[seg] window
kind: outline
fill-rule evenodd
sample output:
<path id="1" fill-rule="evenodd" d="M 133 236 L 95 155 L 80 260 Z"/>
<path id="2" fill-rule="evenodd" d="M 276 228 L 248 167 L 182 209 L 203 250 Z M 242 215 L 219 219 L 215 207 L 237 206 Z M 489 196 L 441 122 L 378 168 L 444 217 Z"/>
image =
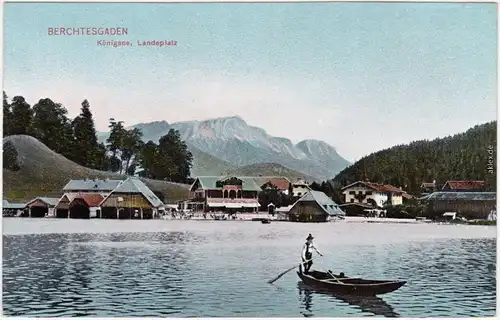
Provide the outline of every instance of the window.
<path id="1" fill-rule="evenodd" d="M 354 199 L 352 197 L 350 200 L 351 203 L 354 203 Z"/>
<path id="2" fill-rule="evenodd" d="M 351 195 L 355 195 L 355 191 L 349 191 L 350 196 Z"/>
<path id="3" fill-rule="evenodd" d="M 366 195 L 372 195 L 373 194 L 372 191 L 368 191 L 367 190 Z"/>

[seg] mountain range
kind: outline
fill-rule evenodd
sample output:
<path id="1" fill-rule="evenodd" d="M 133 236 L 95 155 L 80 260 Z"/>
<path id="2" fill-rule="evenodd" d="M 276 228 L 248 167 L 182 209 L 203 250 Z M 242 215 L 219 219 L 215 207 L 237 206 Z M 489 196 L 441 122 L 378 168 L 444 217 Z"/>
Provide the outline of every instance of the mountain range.
<path id="1" fill-rule="evenodd" d="M 187 145 L 193 156 L 193 162 L 192 175 L 218 175 L 227 173 L 240 174 L 259 169 L 254 175 L 264 175 L 268 172 L 286 172 L 288 178 L 303 178 L 312 181 L 319 181 L 333 178 L 339 172 L 351 164 L 337 153 L 334 147 L 322 141 L 316 140 L 304 140 L 294 145 L 289 139 L 269 135 L 264 129 L 250 125 L 239 116 L 233 116 L 197 121 L 187 121 L 171 123 L 160 121 L 148 123 L 142 123 L 132 126 L 141 130 L 143 134 L 143 140 L 156 142 L 171 129 L 179 130 L 182 139 Z M 99 140 L 103 141 L 107 138 L 108 133 L 99 133 Z M 260 172 L 265 168 L 265 172 Z"/>

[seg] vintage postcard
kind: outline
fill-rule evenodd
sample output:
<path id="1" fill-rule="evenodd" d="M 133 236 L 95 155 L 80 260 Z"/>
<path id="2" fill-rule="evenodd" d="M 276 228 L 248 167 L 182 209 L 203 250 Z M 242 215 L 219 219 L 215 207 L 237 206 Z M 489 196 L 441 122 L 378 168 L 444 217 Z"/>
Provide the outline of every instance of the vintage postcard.
<path id="1" fill-rule="evenodd" d="M 497 3 L 368 2 L 210 3 L 62 3 L 9 2 L 4 4 L 3 81 L 2 315 L 9 317 L 382 317 L 492 317 L 496 314 L 497 58 Z"/>

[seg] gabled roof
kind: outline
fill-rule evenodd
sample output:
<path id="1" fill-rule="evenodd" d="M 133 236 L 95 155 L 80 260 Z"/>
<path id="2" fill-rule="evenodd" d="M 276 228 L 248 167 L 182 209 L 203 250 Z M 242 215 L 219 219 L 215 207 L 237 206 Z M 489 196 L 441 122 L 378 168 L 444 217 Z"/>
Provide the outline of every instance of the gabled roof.
<path id="1" fill-rule="evenodd" d="M 280 190 L 288 190 L 291 182 L 285 177 L 255 177 L 254 179 L 255 179 L 257 184 L 262 187 L 264 185 L 269 183 L 275 186 Z"/>
<path id="2" fill-rule="evenodd" d="M 434 188 L 436 185 L 436 183 L 430 182 L 431 183 L 427 182 L 423 182 L 420 187 L 421 188 Z"/>
<path id="3" fill-rule="evenodd" d="M 292 207 L 296 205 L 297 203 L 302 202 L 315 202 L 319 204 L 319 205 L 325 213 L 331 216 L 341 216 L 345 215 L 345 214 L 334 201 L 325 194 L 323 192 L 310 190 L 312 191 L 309 191 L 294 203 Z"/>
<path id="4" fill-rule="evenodd" d="M 84 179 L 86 180 L 71 180 L 64 186 L 63 190 L 64 192 L 75 191 L 91 190 L 96 191 L 110 191 L 116 188 L 123 180 L 103 180 L 93 179 L 95 180 L 89 179 L 90 180 Z"/>
<path id="5" fill-rule="evenodd" d="M 407 193 L 408 192 L 403 192 L 402 197 L 406 199 L 415 199 L 416 197 L 412 195 Z"/>
<path id="6" fill-rule="evenodd" d="M 30 204 L 35 202 L 36 201 L 40 201 L 48 205 L 49 206 L 56 206 L 60 199 L 60 198 L 41 197 L 36 197 L 38 198 L 33 199 L 26 204 L 26 205 L 30 205 Z"/>
<path id="7" fill-rule="evenodd" d="M 302 179 L 298 179 L 297 181 L 292 183 L 294 185 L 305 185 L 309 186 L 309 183 L 306 181 Z"/>
<path id="8" fill-rule="evenodd" d="M 420 198 L 420 200 L 426 200 L 433 201 L 437 200 L 448 201 L 456 200 L 479 201 L 496 201 L 496 192 L 435 192 L 431 194 L 424 197 Z"/>
<path id="9" fill-rule="evenodd" d="M 81 193 L 77 195 L 70 201 L 72 202 L 77 199 L 81 199 L 82 200 L 86 203 L 88 207 L 97 207 L 101 203 L 104 198 L 101 194 L 97 194 L 95 193 L 91 194 L 87 193 Z"/>
<path id="10" fill-rule="evenodd" d="M 26 205 L 25 203 L 11 203 L 7 201 L 7 203 L 6 204 L 6 200 L 4 200 L 2 205 L 2 209 L 13 209 L 11 210 L 19 209 L 23 209 L 27 206 Z"/>
<path id="11" fill-rule="evenodd" d="M 216 186 L 217 181 L 224 180 L 233 177 L 237 178 L 243 181 L 242 189 L 246 191 L 260 191 L 262 190 L 253 177 L 228 176 L 201 176 L 196 178 L 190 189 L 191 190 L 198 180 L 203 190 L 212 189 L 221 189 Z"/>
<path id="12" fill-rule="evenodd" d="M 159 207 L 164 205 L 162 201 L 139 179 L 135 177 L 129 177 L 129 178 L 121 182 L 116 188 L 112 190 L 110 194 L 102 200 L 102 204 L 111 194 L 120 193 L 137 194 L 141 194 L 155 207 Z"/>
<path id="13" fill-rule="evenodd" d="M 367 188 L 380 192 L 388 192 L 399 193 L 403 193 L 404 191 L 391 185 L 374 183 L 372 182 L 362 181 L 358 181 L 354 183 L 353 183 L 342 188 L 341 190 L 344 190 L 354 186 L 358 184 L 362 184 L 363 185 Z"/>
<path id="14" fill-rule="evenodd" d="M 481 189 L 485 187 L 485 181 L 471 180 L 460 180 L 456 181 L 454 180 L 449 180 L 451 181 L 447 181 L 443 187 L 443 191 L 447 185 L 448 185 L 450 189 L 455 190 L 474 190 Z"/>

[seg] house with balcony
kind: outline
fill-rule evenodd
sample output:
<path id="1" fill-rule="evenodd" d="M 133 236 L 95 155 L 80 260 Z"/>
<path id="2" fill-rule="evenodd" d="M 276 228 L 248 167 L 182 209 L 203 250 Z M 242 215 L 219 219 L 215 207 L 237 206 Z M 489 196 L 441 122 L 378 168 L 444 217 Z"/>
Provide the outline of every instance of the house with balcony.
<path id="1" fill-rule="evenodd" d="M 391 185 L 381 184 L 365 181 L 358 181 L 356 182 L 344 187 L 341 190 L 344 196 L 344 200 L 345 204 L 365 204 L 370 206 L 373 208 L 379 208 L 388 205 L 399 205 L 403 204 L 403 196 L 405 193 L 401 188 L 397 188 Z"/>
<path id="2" fill-rule="evenodd" d="M 223 177 L 217 176 L 205 176 L 196 178 L 190 189 L 192 196 L 190 203 L 192 210 L 208 212 L 223 212 L 227 213 L 246 212 L 257 212 L 260 206 L 258 199 L 258 195 L 262 190 L 256 181 L 253 177 L 247 177 L 227 176 Z"/>

